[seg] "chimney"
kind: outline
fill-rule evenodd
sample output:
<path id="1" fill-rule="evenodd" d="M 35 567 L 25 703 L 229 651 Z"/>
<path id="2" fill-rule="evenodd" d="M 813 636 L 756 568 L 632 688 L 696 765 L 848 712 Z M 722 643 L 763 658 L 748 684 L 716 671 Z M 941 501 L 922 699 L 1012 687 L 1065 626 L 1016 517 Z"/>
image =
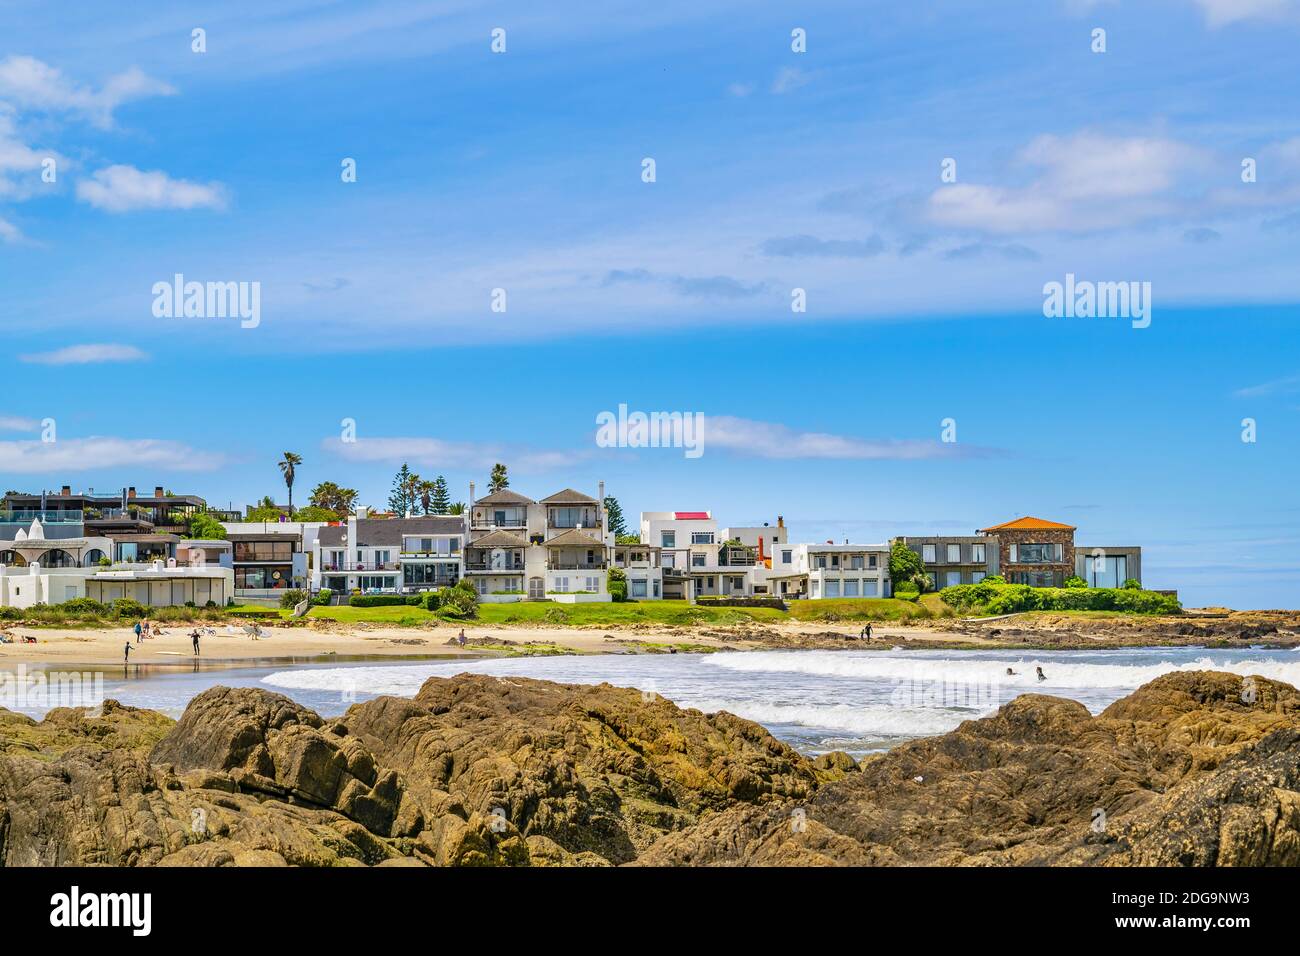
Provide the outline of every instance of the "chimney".
<path id="1" fill-rule="evenodd" d="M 164 498 L 165 496 L 164 490 L 163 486 L 156 486 L 155 491 L 155 498 Z"/>
<path id="2" fill-rule="evenodd" d="M 132 486 L 128 488 L 127 495 L 128 499 L 134 499 L 136 496 L 136 488 Z"/>
<path id="3" fill-rule="evenodd" d="M 64 485 L 61 489 L 61 497 L 71 497 L 71 486 Z"/>
<path id="4" fill-rule="evenodd" d="M 469 482 L 469 503 L 472 507 L 475 501 L 475 486 L 474 482 Z"/>
<path id="5" fill-rule="evenodd" d="M 782 515 L 777 515 L 777 528 L 784 528 L 784 520 Z"/>

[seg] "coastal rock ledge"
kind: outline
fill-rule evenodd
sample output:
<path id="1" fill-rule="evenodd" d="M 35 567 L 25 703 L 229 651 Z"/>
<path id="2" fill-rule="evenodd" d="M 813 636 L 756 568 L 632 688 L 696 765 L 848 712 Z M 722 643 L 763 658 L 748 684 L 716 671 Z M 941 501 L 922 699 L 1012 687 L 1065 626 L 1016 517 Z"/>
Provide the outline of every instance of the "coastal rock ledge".
<path id="1" fill-rule="evenodd" d="M 57 709 L 40 722 L 0 709 L 0 864 L 7 865 L 1180 865 L 1300 865 L 1300 694 L 1288 684 L 1215 672 L 1179 672 L 1155 680 L 1093 717 L 1077 702 L 1034 694 L 1017 697 L 993 715 L 857 764 L 844 753 L 806 759 L 754 723 L 723 712 L 707 715 L 636 690 L 473 675 L 429 679 L 413 699 L 385 697 L 353 705 L 342 718 L 325 719 L 277 693 L 217 686 L 194 698 L 179 722 L 110 701 L 98 717 Z"/>

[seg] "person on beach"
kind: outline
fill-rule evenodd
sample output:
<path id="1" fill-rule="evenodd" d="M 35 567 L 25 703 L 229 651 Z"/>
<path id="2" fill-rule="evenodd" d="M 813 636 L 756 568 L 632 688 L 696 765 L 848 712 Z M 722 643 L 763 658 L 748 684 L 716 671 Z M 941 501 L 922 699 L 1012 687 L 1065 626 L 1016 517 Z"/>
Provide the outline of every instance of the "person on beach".
<path id="1" fill-rule="evenodd" d="M 129 640 L 124 644 L 124 663 L 129 663 L 129 655 L 133 648 Z"/>
<path id="2" fill-rule="evenodd" d="M 147 618 L 142 621 L 142 638 L 145 640 L 150 639 L 151 635 L 151 626 L 149 621 Z"/>
<path id="3" fill-rule="evenodd" d="M 136 643 L 139 644 L 142 639 L 143 630 L 141 621 L 137 621 L 134 627 L 134 631 L 136 639 Z"/>
<path id="4" fill-rule="evenodd" d="M 1006 670 L 1006 676 L 1018 676 L 1017 672 L 1015 672 L 1010 666 Z"/>
<path id="5" fill-rule="evenodd" d="M 464 648 L 466 644 L 466 637 L 464 629 L 462 628 L 459 633 L 458 638 L 458 643 L 461 648 Z"/>
<path id="6" fill-rule="evenodd" d="M 191 637 L 194 656 L 200 656 L 200 636 L 199 631 L 196 629 L 192 631 Z"/>
<path id="7" fill-rule="evenodd" d="M 1045 681 L 1046 679 L 1045 675 L 1042 670 L 1041 666 L 1036 667 L 1037 677 L 1038 681 Z"/>
<path id="8" fill-rule="evenodd" d="M 866 639 L 869 641 L 872 639 L 872 625 L 868 622 L 865 628 Z"/>

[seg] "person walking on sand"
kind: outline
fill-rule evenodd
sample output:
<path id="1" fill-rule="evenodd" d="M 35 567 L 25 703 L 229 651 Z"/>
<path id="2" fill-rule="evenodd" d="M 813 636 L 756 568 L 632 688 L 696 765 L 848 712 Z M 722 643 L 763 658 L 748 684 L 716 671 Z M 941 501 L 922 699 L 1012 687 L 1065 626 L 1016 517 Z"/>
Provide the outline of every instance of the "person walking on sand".
<path id="1" fill-rule="evenodd" d="M 872 626 L 869 621 L 866 625 L 865 630 L 866 638 L 868 641 L 872 640 Z"/>
<path id="2" fill-rule="evenodd" d="M 464 629 L 462 628 L 459 633 L 458 638 L 458 643 L 461 648 L 464 648 L 466 645 L 466 637 Z"/>
<path id="3" fill-rule="evenodd" d="M 129 640 L 124 644 L 124 663 L 129 663 L 129 655 L 133 648 Z"/>
<path id="4" fill-rule="evenodd" d="M 141 642 L 143 630 L 141 621 L 137 621 L 134 627 L 134 631 L 137 645 Z"/>
<path id="5" fill-rule="evenodd" d="M 200 656 L 200 635 L 198 629 L 192 631 L 191 637 L 194 656 Z"/>

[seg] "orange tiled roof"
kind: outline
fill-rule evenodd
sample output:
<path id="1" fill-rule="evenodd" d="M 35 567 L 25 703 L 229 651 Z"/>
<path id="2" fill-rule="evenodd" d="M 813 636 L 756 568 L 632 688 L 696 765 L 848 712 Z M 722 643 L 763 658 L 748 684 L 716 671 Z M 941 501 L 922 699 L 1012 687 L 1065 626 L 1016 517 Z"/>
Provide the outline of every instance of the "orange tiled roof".
<path id="1" fill-rule="evenodd" d="M 993 532 L 1001 530 L 1077 530 L 1074 526 L 1029 516 L 1027 516 L 980 530 L 984 532 Z"/>

